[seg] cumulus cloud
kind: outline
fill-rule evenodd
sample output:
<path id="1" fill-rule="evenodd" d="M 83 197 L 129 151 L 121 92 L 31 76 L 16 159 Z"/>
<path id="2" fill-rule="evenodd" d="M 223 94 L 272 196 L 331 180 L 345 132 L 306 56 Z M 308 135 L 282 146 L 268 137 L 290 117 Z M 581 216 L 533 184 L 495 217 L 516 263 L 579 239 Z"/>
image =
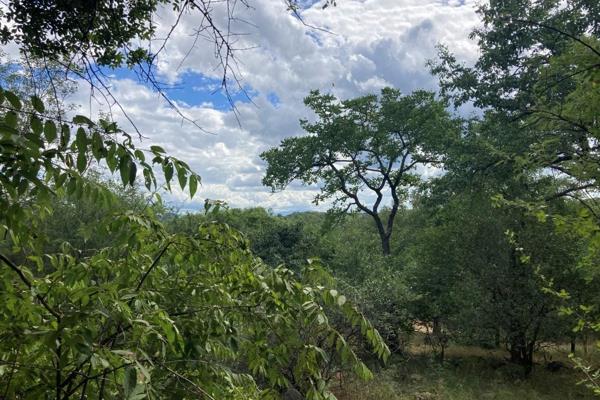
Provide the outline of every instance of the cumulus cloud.
<path id="1" fill-rule="evenodd" d="M 435 81 L 425 68 L 425 61 L 435 56 L 435 45 L 445 42 L 461 59 L 474 60 L 477 46 L 468 40 L 468 34 L 478 22 L 472 0 L 338 0 L 338 6 L 322 9 L 319 2 L 302 11 L 304 23 L 287 13 L 282 0 L 255 0 L 252 8 L 238 10 L 239 20 L 233 23 L 232 31 L 245 34 L 236 39 L 235 46 L 248 49 L 236 53 L 239 61 L 236 68 L 241 85 L 251 91 L 253 102 L 236 101 L 236 112 L 222 107 L 215 107 L 210 95 L 221 75 L 211 43 L 193 34 L 198 24 L 197 15 L 184 15 L 158 60 L 158 74 L 162 80 L 178 85 L 189 94 L 179 105 L 183 113 L 199 123 L 209 134 L 185 122 L 151 89 L 133 80 L 115 78 L 112 82 L 113 93 L 146 138 L 143 143 L 162 145 L 170 153 L 189 163 L 204 178 L 199 200 L 190 201 L 181 193 L 172 194 L 172 200 L 189 208 L 201 207 L 204 198 L 221 199 L 236 207 L 262 206 L 281 212 L 311 208 L 311 201 L 318 188 L 295 185 L 285 192 L 274 194 L 260 185 L 265 168 L 258 155 L 287 136 L 302 134 L 297 120 L 311 115 L 301 102 L 312 88 L 347 98 L 377 91 L 386 86 L 396 86 L 406 93 L 418 88 L 435 89 Z M 165 35 L 177 16 L 165 8 L 159 18 L 159 36 Z M 87 105 L 89 94 L 83 86 L 74 101 Z M 225 21 L 226 10 L 215 5 L 216 20 Z M 324 28 L 329 32 L 313 29 L 306 25 Z"/>

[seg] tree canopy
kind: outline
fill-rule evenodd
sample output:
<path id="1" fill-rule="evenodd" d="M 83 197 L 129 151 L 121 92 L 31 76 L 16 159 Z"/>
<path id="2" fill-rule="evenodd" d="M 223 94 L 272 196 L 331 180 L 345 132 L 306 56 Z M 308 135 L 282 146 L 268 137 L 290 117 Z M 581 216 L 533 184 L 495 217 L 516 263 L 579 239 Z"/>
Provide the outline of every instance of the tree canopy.
<path id="1" fill-rule="evenodd" d="M 263 184 L 282 191 L 296 181 L 320 189 L 314 203 L 331 202 L 330 216 L 314 212 L 281 216 L 260 208 L 237 210 L 207 200 L 203 214 L 172 213 L 159 194 L 177 187 L 192 197 L 202 188 L 199 174 L 157 145 L 141 145 L 107 115 L 97 119 L 71 113 L 61 98 L 73 88 L 69 73 L 104 88 L 103 68 L 133 67 L 154 85 L 153 69 L 169 38 L 157 38 L 156 14 L 163 11 L 200 16 L 197 34 L 207 34 L 226 79 L 233 56 L 230 1 L 221 2 L 225 24 L 213 19 L 216 2 L 167 0 L 50 2 L 8 1 L 0 19 L 0 41 L 19 45 L 24 64 L 0 66 L 0 272 L 0 398 L 33 399 L 165 398 L 335 400 L 332 382 L 349 372 L 366 381 L 395 352 L 395 361 L 409 359 L 411 337 L 417 330 L 445 368 L 446 347 L 455 344 L 492 348 L 518 366 L 520 378 L 534 373 L 535 355 L 547 344 L 570 343 L 573 354 L 577 341 L 598 335 L 600 235 L 598 200 L 600 76 L 599 6 L 595 0 L 492 1 L 477 8 L 483 24 L 472 33 L 481 51 L 474 66 L 466 66 L 444 47 L 429 67 L 440 80 L 440 94 L 419 89 L 407 95 L 394 88 L 347 100 L 313 90 L 304 102 L 315 115 L 301 121 L 303 135 L 287 138 L 260 156 L 268 164 Z M 600 370 L 572 357 L 585 374 L 586 383 L 600 394 Z M 467 120 L 449 108 L 471 102 L 482 112 Z M 282 0 L 299 19 L 299 1 Z M 332 225 L 327 217 L 352 214 Z M 379 241 L 383 252 L 373 251 Z"/>
<path id="2" fill-rule="evenodd" d="M 317 117 L 317 122 L 301 121 L 301 125 L 308 135 L 284 139 L 279 147 L 264 152 L 260 155 L 268 164 L 263 183 L 275 190 L 285 188 L 291 181 L 298 180 L 306 184 L 321 184 L 321 193 L 314 198 L 316 203 L 332 199 L 332 211 L 343 213 L 354 210 L 365 212 L 373 218 L 379 234 L 384 254 L 390 254 L 390 240 L 397 211 L 406 200 L 410 190 L 420 183 L 422 174 L 426 168 L 440 167 L 443 161 L 441 149 L 450 144 L 459 131 L 460 121 L 452 118 L 445 108 L 447 104 L 435 98 L 433 92 L 419 91 L 403 96 L 398 90 L 387 88 L 382 90 L 381 96 L 371 95 L 348 100 L 340 100 L 331 95 L 314 91 L 305 100 L 305 104 L 313 110 Z M 384 216 L 380 211 L 389 204 L 389 212 Z"/>
<path id="3" fill-rule="evenodd" d="M 168 155 L 161 146 L 142 147 L 110 118 L 93 121 L 84 115 L 66 116 L 56 94 L 52 108 L 30 85 L 17 92 L 6 86 L 0 91 L 0 397 L 26 399 L 49 398 L 196 398 L 221 399 L 276 398 L 289 389 L 311 399 L 331 399 L 326 371 L 333 367 L 348 368 L 366 380 L 372 375 L 330 317 L 332 312 L 358 331 L 380 359 L 386 359 L 390 352 L 375 328 L 347 298 L 335 289 L 336 283 L 316 261 L 304 262 L 301 272 L 267 265 L 253 254 L 241 232 L 211 219 L 197 224 L 191 232 L 172 232 L 163 224 L 165 216 L 158 191 L 176 184 L 193 198 L 200 184 L 200 176 L 183 161 Z M 151 16 L 160 3 L 144 1 L 129 3 L 102 2 L 90 4 L 11 2 L 5 16 L 12 25 L 3 29 L 3 41 L 15 40 L 24 52 L 48 70 L 47 56 L 58 65 L 68 57 L 93 57 L 95 65 L 119 66 L 148 60 L 149 54 L 126 48 L 133 39 L 147 39 L 153 32 Z M 104 182 L 109 174 L 116 174 L 124 187 L 135 188 L 140 176 L 149 195 L 131 195 Z M 187 2 L 173 6 L 199 7 Z M 207 214 L 214 208 L 207 203 Z"/>

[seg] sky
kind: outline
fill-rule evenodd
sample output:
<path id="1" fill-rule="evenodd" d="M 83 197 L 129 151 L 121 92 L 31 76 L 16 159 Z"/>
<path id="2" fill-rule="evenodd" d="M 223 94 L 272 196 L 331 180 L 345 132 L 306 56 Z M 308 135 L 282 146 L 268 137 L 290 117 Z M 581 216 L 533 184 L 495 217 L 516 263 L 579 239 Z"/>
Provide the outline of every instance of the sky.
<path id="1" fill-rule="evenodd" d="M 346 99 L 376 92 L 386 86 L 393 86 L 407 93 L 419 88 L 436 90 L 436 79 L 429 74 L 425 62 L 435 57 L 437 44 L 445 44 L 461 60 L 472 63 L 478 54 L 476 44 L 467 37 L 478 22 L 473 0 L 337 0 L 337 6 L 322 9 L 320 2 L 303 1 L 302 22 L 287 12 L 283 0 L 251 0 L 251 9 L 238 4 L 235 12 L 239 20 L 233 23 L 232 31 L 241 34 L 235 38 L 237 65 L 235 72 L 246 93 L 236 93 L 235 84 L 231 84 L 235 110 L 220 90 L 221 73 L 212 43 L 203 39 L 195 40 L 194 33 L 200 22 L 196 13 L 184 14 L 158 57 L 156 76 L 167 88 L 164 92 L 187 118 L 194 120 L 201 129 L 186 121 L 151 87 L 139 81 L 135 75 L 124 70 L 109 71 L 111 92 L 144 137 L 141 146 L 162 145 L 170 154 L 187 162 L 202 178 L 202 184 L 193 200 L 177 189 L 165 198 L 174 206 L 183 210 L 202 209 L 205 198 L 223 200 L 233 207 L 265 207 L 277 213 L 323 209 L 328 205 L 314 206 L 311 201 L 318 191 L 318 186 L 306 187 L 294 182 L 286 191 L 275 193 L 260 184 L 266 168 L 259 156 L 261 152 L 279 144 L 284 137 L 302 135 L 298 120 L 312 117 L 302 100 L 314 88 Z M 107 108 L 106 104 L 90 100 L 90 88 L 83 83 L 71 101 L 79 104 L 81 113 L 96 113 Z M 157 37 L 166 37 L 177 16 L 169 9 L 159 12 Z M 215 22 L 225 22 L 225 10 L 217 5 L 214 10 Z M 115 116 L 125 130 L 132 130 L 131 126 L 118 111 Z"/>

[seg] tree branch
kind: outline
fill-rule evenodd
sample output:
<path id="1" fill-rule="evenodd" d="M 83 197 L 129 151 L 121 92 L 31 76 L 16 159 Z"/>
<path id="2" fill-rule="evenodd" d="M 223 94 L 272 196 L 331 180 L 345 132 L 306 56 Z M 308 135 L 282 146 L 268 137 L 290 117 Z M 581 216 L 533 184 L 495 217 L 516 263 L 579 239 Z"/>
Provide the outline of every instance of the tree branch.
<path id="1" fill-rule="evenodd" d="M 155 258 L 152 263 L 148 269 L 144 274 L 135 289 L 136 293 L 139 290 L 150 273 L 155 267 L 158 263 L 163 255 L 166 251 L 172 242 L 168 242 L 158 254 Z"/>
<path id="2" fill-rule="evenodd" d="M 600 51 L 596 50 L 595 48 L 577 37 L 567 32 L 565 32 L 555 27 L 536 21 L 519 19 L 515 19 L 514 21 L 524 24 L 532 25 L 544 28 L 553 31 L 569 38 L 581 44 L 590 50 L 595 54 L 600 57 Z"/>
<path id="3" fill-rule="evenodd" d="M 544 201 L 550 201 L 561 197 L 566 196 L 574 192 L 586 189 L 594 186 L 594 185 L 590 183 L 591 184 L 587 184 L 576 187 L 569 188 L 546 197 L 545 197 Z"/>
<path id="4" fill-rule="evenodd" d="M 2 261 L 17 274 L 23 283 L 31 290 L 33 287 L 31 283 L 27 278 L 21 269 L 17 266 L 5 256 L 0 253 L 0 260 Z M 40 294 L 36 293 L 36 297 L 38 300 L 49 313 L 53 315 L 56 319 L 60 320 L 61 316 L 58 312 L 53 309 Z"/>

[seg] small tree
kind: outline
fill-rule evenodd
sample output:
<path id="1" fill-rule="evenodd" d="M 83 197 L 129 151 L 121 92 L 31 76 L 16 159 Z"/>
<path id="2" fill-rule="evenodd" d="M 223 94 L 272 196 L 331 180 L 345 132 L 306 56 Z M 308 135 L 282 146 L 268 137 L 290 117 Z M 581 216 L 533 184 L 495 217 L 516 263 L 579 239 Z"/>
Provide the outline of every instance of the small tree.
<path id="1" fill-rule="evenodd" d="M 398 89 L 384 88 L 380 96 L 370 95 L 343 101 L 338 100 L 335 96 L 314 91 L 305 99 L 305 104 L 315 112 L 318 118 L 314 123 L 302 119 L 301 126 L 309 135 L 284 139 L 280 146 L 264 152 L 260 156 L 269 164 L 263 183 L 275 190 L 282 190 L 295 179 L 307 184 L 322 182 L 321 193 L 314 198 L 315 204 L 327 199 L 333 199 L 333 212 L 345 213 L 352 210 L 362 211 L 371 216 L 376 224 L 384 255 L 390 254 L 390 240 L 396 215 L 410 189 L 421 181 L 422 175 L 418 168 L 441 164 L 440 150 L 456 132 L 460 124 L 448 114 L 444 101 L 436 100 L 433 92 L 418 91 L 403 97 Z M 382 215 L 381 210 L 386 199 L 391 200 L 390 211 Z"/>

